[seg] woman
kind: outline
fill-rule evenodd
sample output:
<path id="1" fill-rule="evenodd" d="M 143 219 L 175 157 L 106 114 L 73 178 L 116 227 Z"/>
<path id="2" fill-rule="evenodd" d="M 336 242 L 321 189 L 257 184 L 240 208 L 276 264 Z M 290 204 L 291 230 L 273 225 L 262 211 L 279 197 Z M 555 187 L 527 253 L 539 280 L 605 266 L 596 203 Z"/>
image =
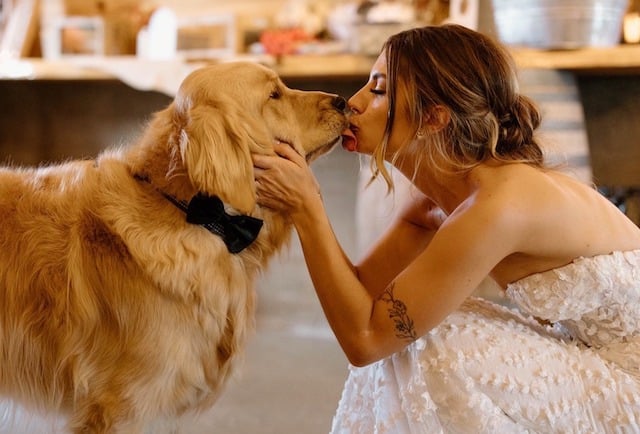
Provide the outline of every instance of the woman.
<path id="1" fill-rule="evenodd" d="M 512 60 L 503 48 L 485 36 L 459 25 L 412 29 L 390 37 L 372 68 L 368 83 L 350 99 L 351 127 L 342 140 L 346 149 L 372 155 L 374 173 L 390 179 L 383 163 L 388 162 L 412 181 L 418 191 L 398 219 L 357 265 L 351 264 L 333 235 L 314 176 L 303 159 L 287 146 L 276 145 L 280 157 L 253 156 L 260 204 L 290 213 L 300 239 L 312 281 L 327 318 L 352 367 L 333 424 L 333 433 L 384 433 L 638 432 L 640 428 L 640 230 L 596 190 L 546 166 L 534 133 L 540 122 L 540 114 L 528 98 L 519 94 Z M 496 280 L 519 310 L 513 310 L 469 296 L 487 275 Z"/>

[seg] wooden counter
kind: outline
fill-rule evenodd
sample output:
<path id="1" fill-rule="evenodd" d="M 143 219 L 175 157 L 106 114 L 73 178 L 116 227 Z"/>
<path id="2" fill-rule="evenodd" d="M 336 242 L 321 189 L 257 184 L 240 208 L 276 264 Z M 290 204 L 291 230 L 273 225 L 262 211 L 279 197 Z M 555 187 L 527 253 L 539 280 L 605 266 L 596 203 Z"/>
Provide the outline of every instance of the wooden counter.
<path id="1" fill-rule="evenodd" d="M 640 74 L 640 45 L 622 45 L 610 48 L 594 48 L 571 50 L 559 50 L 513 49 L 511 51 L 518 67 L 522 69 L 554 69 L 567 70 L 581 74 Z M 365 56 L 346 54 L 312 55 L 286 56 L 277 60 L 268 56 L 256 58 L 252 57 L 245 58 L 262 61 L 277 70 L 283 78 L 299 80 L 309 79 L 340 80 L 367 77 L 374 58 Z M 93 64 L 87 59 L 48 61 L 41 59 L 23 59 L 22 70 L 29 76 L 20 77 L 20 71 L 13 77 L 7 76 L 0 67 L 0 79 L 21 78 L 49 80 L 100 80 L 117 78 L 107 68 L 95 67 L 82 66 Z M 135 66 L 137 61 L 135 57 L 115 57 L 103 63 L 108 63 Z M 185 65 L 195 68 L 201 64 L 193 63 Z"/>

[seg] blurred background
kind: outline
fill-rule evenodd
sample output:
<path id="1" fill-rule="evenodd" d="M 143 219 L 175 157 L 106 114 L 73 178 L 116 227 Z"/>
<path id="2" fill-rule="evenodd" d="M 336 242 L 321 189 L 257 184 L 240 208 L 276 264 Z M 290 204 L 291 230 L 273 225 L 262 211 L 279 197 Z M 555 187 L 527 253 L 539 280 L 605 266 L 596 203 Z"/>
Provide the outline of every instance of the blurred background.
<path id="1" fill-rule="evenodd" d="M 563 164 L 568 173 L 596 186 L 636 222 L 640 224 L 640 0 L 383 0 L 373 1 L 317 0 L 0 0 L 0 164 L 36 165 L 73 158 L 90 158 L 106 148 L 134 141 L 153 112 L 167 106 L 184 76 L 204 64 L 237 60 L 257 61 L 275 69 L 289 87 L 332 92 L 348 97 L 367 82 L 369 70 L 386 36 L 409 27 L 455 22 L 478 30 L 507 43 L 519 68 L 521 91 L 537 101 L 545 117 L 540 132 L 548 158 Z M 347 371 L 347 363 L 323 316 L 310 283 L 298 241 L 294 235 L 290 248 L 274 260 L 258 283 L 257 329 L 247 348 L 245 362 L 216 407 L 185 428 L 185 433 L 272 434 L 318 434 L 328 432 Z M 370 176 L 368 159 L 337 149 L 313 164 L 337 235 L 348 255 L 356 260 L 385 228 L 397 209 L 394 205 L 411 192 L 405 179 L 396 173 L 397 193 L 388 196 L 381 182 L 364 188 Z M 505 302 L 490 281 L 478 288 L 477 295 Z"/>

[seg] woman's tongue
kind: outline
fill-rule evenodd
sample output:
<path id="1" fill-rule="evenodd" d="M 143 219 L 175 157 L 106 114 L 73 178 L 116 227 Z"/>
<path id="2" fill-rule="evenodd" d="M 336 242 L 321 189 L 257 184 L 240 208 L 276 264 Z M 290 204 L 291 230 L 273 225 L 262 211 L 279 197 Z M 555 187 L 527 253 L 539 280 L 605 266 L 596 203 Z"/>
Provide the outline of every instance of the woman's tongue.
<path id="1" fill-rule="evenodd" d="M 345 129 L 342 133 L 342 147 L 346 150 L 350 152 L 355 152 L 357 149 L 357 139 L 354 133 L 349 129 Z"/>

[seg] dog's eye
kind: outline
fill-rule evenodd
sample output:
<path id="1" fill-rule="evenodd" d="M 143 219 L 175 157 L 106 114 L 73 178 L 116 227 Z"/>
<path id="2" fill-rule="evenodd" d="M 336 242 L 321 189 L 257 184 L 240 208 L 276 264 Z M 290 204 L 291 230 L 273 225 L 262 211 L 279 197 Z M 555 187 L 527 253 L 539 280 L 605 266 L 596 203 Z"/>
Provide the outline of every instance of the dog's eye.
<path id="1" fill-rule="evenodd" d="M 272 99 L 279 99 L 281 96 L 281 92 L 277 89 L 276 89 L 271 92 L 269 97 Z"/>

